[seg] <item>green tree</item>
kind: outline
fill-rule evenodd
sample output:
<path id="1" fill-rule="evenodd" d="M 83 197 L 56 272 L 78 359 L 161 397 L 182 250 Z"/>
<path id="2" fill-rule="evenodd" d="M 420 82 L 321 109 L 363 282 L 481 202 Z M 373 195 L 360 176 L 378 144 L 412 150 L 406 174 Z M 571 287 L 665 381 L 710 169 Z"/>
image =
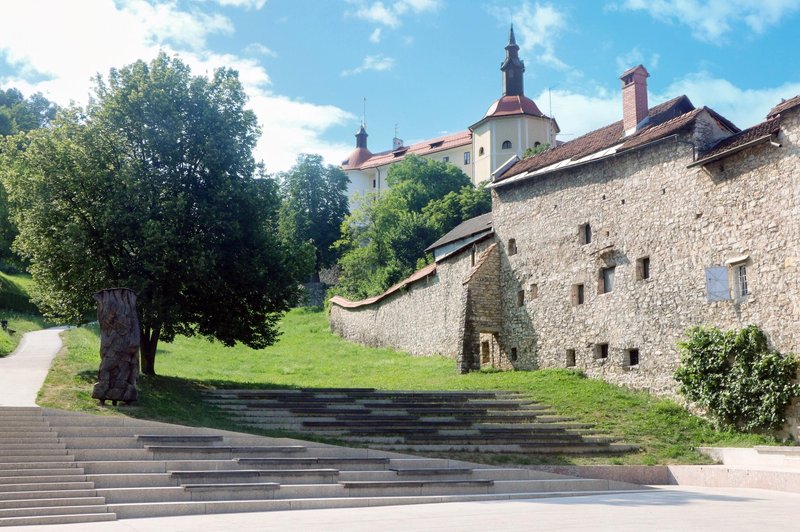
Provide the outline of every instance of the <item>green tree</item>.
<path id="1" fill-rule="evenodd" d="M 15 247 L 29 260 L 38 288 L 34 299 L 47 314 L 80 323 L 93 306 L 91 295 L 101 288 L 125 286 L 137 291 L 143 374 L 154 374 L 158 340 L 170 341 L 177 335 L 202 335 L 231 345 L 238 341 L 258 349 L 276 341 L 276 321 L 297 299 L 298 263 L 288 245 L 278 237 L 279 194 L 276 184 L 257 178 L 261 171 L 251 155 L 259 133 L 254 114 L 245 109 L 246 97 L 235 71 L 220 68 L 209 78 L 192 75 L 184 63 L 163 53 L 150 63 L 140 61 L 118 70 L 112 68 L 106 80 L 97 76 L 90 106 L 63 111 L 50 127 L 6 139 L 0 167 L 20 234 Z"/>
<path id="2" fill-rule="evenodd" d="M 4 90 L 0 89 L 0 137 L 47 126 L 53 119 L 58 107 L 39 93 L 37 93 L 26 99 L 20 91 L 14 88 Z M 17 230 L 9 217 L 7 195 L 4 189 L 0 185 L 0 263 L 5 267 L 19 268 L 24 266 L 10 247 L 17 234 Z"/>
<path id="3" fill-rule="evenodd" d="M 424 251 L 432 242 L 464 220 L 490 211 L 491 203 L 489 192 L 482 187 L 475 189 L 466 175 L 453 165 L 433 160 L 411 156 L 390 167 L 387 179 L 390 189 L 379 195 L 369 195 L 360 201 L 360 207 L 347 217 L 342 226 L 342 237 L 335 245 L 344 252 L 339 262 L 341 272 L 336 292 L 352 299 L 358 299 L 378 294 L 409 275 L 421 265 L 430 260 Z"/>
<path id="4" fill-rule="evenodd" d="M 544 143 L 546 144 L 541 144 L 531 147 L 527 148 L 523 153 L 522 159 L 525 159 L 546 151 L 550 149 L 550 144 Z"/>
<path id="5" fill-rule="evenodd" d="M 282 236 L 289 242 L 311 242 L 315 251 L 315 262 L 312 269 L 318 275 L 319 270 L 333 265 L 338 258 L 338 253 L 331 246 L 339 238 L 341 224 L 348 212 L 347 186 L 350 180 L 340 168 L 330 165 L 324 165 L 321 155 L 300 154 L 293 168 L 279 176 L 281 184 L 283 199 L 280 216 L 280 227 Z"/>

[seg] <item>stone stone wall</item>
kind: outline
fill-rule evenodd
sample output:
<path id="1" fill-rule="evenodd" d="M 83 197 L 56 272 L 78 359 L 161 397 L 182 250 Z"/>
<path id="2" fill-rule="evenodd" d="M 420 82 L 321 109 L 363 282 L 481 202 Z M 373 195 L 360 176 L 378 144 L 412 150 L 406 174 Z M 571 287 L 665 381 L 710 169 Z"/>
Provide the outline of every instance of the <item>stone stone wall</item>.
<path id="1" fill-rule="evenodd" d="M 471 251 L 467 248 L 466 252 L 456 254 L 437 263 L 435 274 L 415 282 L 403 289 L 373 303 L 350 308 L 332 303 L 330 309 L 330 326 L 332 331 L 343 338 L 374 347 L 389 347 L 417 355 L 429 355 L 436 354 L 456 358 L 462 349 L 466 316 L 467 286 L 463 283 L 473 268 Z M 475 244 L 477 256 L 486 251 L 490 244 L 488 239 Z"/>
<path id="2" fill-rule="evenodd" d="M 691 325 L 713 325 L 726 328 L 756 324 L 764 330 L 773 346 L 783 352 L 800 352 L 800 288 L 798 272 L 800 248 L 800 112 L 794 111 L 781 122 L 780 148 L 763 143 L 711 164 L 708 170 L 687 167 L 692 161 L 692 147 L 682 142 L 691 138 L 668 138 L 653 145 L 598 162 L 493 190 L 493 225 L 501 248 L 504 326 L 499 339 L 508 348 L 517 347 L 516 367 L 566 367 L 569 349 L 579 370 L 611 382 L 668 395 L 676 390 L 672 375 L 678 363 L 677 343 Z M 706 268 L 717 267 L 727 276 L 732 293 L 736 294 L 736 267 L 745 264 L 749 295 L 727 301 L 707 301 Z M 614 267 L 614 289 L 604 294 L 601 269 Z M 536 284 L 536 297 L 526 298 L 522 308 L 517 306 L 520 289 L 528 292 Z M 641 279 L 642 258 L 649 258 L 650 278 Z M 585 303 L 576 305 L 574 292 L 583 284 Z M 590 224 L 591 243 L 582 243 L 583 225 Z M 508 254 L 508 241 L 514 238 L 517 254 Z M 638 354 L 638 364 L 630 365 L 631 351 Z"/>

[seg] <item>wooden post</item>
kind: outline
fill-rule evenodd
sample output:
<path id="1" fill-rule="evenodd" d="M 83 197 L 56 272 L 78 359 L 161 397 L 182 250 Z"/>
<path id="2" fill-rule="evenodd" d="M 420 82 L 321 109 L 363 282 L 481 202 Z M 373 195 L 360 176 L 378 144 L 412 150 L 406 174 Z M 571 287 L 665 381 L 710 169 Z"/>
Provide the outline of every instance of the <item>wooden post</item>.
<path id="1" fill-rule="evenodd" d="M 98 382 L 94 385 L 92 397 L 99 400 L 99 404 L 104 405 L 106 400 L 111 400 L 115 406 L 119 400 L 127 404 L 137 400 L 138 394 L 136 383 L 139 371 L 139 358 L 140 336 L 139 325 L 136 309 L 136 295 L 132 290 L 125 288 L 104 289 L 92 295 L 96 302 L 101 335 L 100 352 L 101 360 L 98 375 Z"/>

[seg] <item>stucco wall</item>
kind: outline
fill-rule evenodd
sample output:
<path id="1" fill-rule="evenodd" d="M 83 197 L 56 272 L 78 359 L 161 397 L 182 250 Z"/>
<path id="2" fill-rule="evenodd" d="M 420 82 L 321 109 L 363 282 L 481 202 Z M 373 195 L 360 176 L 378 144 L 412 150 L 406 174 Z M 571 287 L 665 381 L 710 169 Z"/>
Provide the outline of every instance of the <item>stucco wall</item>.
<path id="1" fill-rule="evenodd" d="M 794 112 L 782 122 L 781 149 L 765 143 L 711 165 L 711 176 L 699 168 L 687 169 L 692 160 L 692 147 L 670 140 L 608 160 L 555 174 L 524 185 L 501 187 L 493 192 L 493 225 L 502 249 L 504 324 L 500 337 L 523 353 L 518 364 L 526 368 L 532 359 L 540 367 L 565 367 L 567 349 L 574 349 L 577 367 L 611 382 L 662 393 L 673 393 L 675 385 L 672 374 L 679 360 L 676 345 L 688 327 L 702 324 L 730 328 L 755 323 L 766 332 L 775 349 L 800 352 L 800 285 L 798 279 L 800 245 L 800 113 Z M 707 302 L 705 269 L 747 255 L 748 296 L 739 301 Z M 600 268 L 615 265 L 615 286 L 611 293 L 599 293 L 598 280 Z M 538 286 L 538 298 L 526 299 L 523 309 L 516 306 L 518 291 L 534 284 Z M 651 278 L 636 280 L 637 258 L 649 257 Z M 585 304 L 575 306 L 570 298 L 573 284 L 585 284 Z M 579 226 L 590 223 L 593 242 L 584 245 L 579 238 Z M 639 349 L 640 364 L 627 368 L 625 361 L 628 349 Z M 595 345 L 609 343 L 609 358 L 595 358 Z M 508 255 L 508 238 L 515 238 L 518 254 Z"/>

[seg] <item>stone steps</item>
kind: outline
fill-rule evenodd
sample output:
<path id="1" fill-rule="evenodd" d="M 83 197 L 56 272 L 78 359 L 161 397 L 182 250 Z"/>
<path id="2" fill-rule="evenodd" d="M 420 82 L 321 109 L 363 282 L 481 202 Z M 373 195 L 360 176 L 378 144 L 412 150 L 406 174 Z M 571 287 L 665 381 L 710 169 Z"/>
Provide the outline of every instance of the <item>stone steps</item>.
<path id="1" fill-rule="evenodd" d="M 5 439 L 0 448 L 0 525 L 85 522 L 121 518 L 220 512 L 375 505 L 514 497 L 519 493 L 582 492 L 612 489 L 610 482 L 576 479 L 522 469 L 494 468 L 438 458 L 411 457 L 369 449 L 341 447 L 293 440 L 177 426 L 118 417 L 102 417 L 40 409 L 41 417 L 31 414 L 32 410 L 8 412 L 0 407 L 0 417 L 22 420 L 24 415 L 40 427 L 32 432 L 24 422 L 12 427 L 14 434 L 38 434 L 46 427 L 47 438 L 38 437 L 37 443 L 25 446 L 14 436 Z M 411 419 L 383 418 L 385 422 L 407 424 Z M 447 430 L 459 432 L 469 429 L 451 424 Z"/>

